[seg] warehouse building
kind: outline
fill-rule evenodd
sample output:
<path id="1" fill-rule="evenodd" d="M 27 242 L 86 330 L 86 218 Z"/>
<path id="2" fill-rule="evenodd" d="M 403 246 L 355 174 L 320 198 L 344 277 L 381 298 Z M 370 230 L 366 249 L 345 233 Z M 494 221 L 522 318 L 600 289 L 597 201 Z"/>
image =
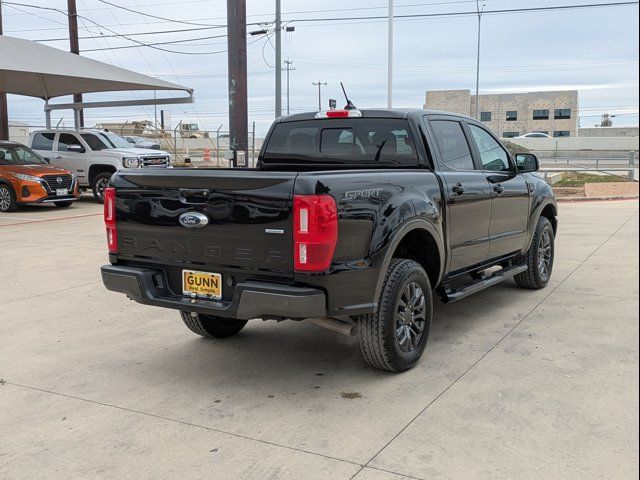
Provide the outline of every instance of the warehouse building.
<path id="1" fill-rule="evenodd" d="M 574 90 L 564 91 L 533 92 L 502 94 L 487 94 L 479 96 L 479 119 L 495 132 L 499 136 L 505 138 L 511 138 L 534 132 L 541 132 L 553 137 L 577 137 L 578 125 L 578 92 Z M 476 117 L 475 111 L 476 97 L 468 90 L 443 90 L 439 91 L 427 91 L 424 108 L 446 111 Z"/>

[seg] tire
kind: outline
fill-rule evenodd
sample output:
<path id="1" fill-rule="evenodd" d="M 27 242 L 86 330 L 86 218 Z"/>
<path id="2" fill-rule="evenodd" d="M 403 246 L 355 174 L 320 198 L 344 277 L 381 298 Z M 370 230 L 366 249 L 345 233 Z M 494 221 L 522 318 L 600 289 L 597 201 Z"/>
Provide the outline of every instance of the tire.
<path id="1" fill-rule="evenodd" d="M 433 296 L 428 276 L 422 266 L 413 260 L 401 259 L 394 259 L 388 267 L 380 296 L 376 314 L 362 315 L 356 318 L 359 344 L 361 353 L 365 361 L 372 367 L 393 372 L 404 371 L 414 366 L 420 358 L 426 346 L 433 317 Z M 421 292 L 421 302 L 410 299 L 409 306 L 416 305 L 415 309 L 408 310 L 402 305 L 407 303 L 408 297 L 418 293 L 417 286 Z M 413 317 L 410 312 L 418 312 L 421 317 Z"/>
<path id="2" fill-rule="evenodd" d="M 73 203 L 73 201 L 61 201 L 57 202 L 54 202 L 54 205 L 59 208 L 66 208 L 70 207 Z"/>
<path id="3" fill-rule="evenodd" d="M 527 253 L 520 258 L 521 262 L 528 266 L 528 270 L 515 276 L 514 279 L 518 287 L 528 289 L 542 289 L 548 284 L 553 270 L 554 254 L 554 233 L 553 228 L 549 220 L 544 216 L 539 218 L 531 245 Z"/>
<path id="4" fill-rule="evenodd" d="M 108 185 L 113 172 L 104 172 L 99 174 L 93 179 L 92 188 L 93 194 L 96 201 L 103 204 L 103 194 L 104 190 Z"/>
<path id="5" fill-rule="evenodd" d="M 240 332 L 247 323 L 247 321 L 201 314 L 197 314 L 194 317 L 191 312 L 181 311 L 181 316 L 184 323 L 191 331 L 205 338 L 217 338 L 221 339 L 230 337 Z"/>
<path id="6" fill-rule="evenodd" d="M 12 212 L 17 210 L 17 203 L 15 194 L 12 187 L 8 184 L 0 183 L 0 212 Z"/>

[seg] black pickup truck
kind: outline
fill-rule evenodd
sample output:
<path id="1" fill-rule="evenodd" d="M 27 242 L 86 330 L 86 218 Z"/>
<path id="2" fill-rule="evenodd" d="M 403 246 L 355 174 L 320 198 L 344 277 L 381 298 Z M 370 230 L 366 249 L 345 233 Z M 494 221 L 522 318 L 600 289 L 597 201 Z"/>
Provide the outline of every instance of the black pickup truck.
<path id="1" fill-rule="evenodd" d="M 512 155 L 484 125 L 470 118 L 426 110 L 367 110 L 347 109 L 291 115 L 276 120 L 268 133 L 255 169 L 189 169 L 120 171 L 114 174 L 105 195 L 105 212 L 110 264 L 101 267 L 104 286 L 143 304 L 176 309 L 189 329 L 205 337 L 225 338 L 238 333 L 250 319 L 312 321 L 333 330 L 358 337 L 362 356 L 371 366 L 392 371 L 404 371 L 415 364 L 424 350 L 431 326 L 433 297 L 450 303 L 512 277 L 520 288 L 537 289 L 547 286 L 553 268 L 557 207 L 551 187 L 534 172 L 539 168 L 536 156 L 527 154 Z"/>

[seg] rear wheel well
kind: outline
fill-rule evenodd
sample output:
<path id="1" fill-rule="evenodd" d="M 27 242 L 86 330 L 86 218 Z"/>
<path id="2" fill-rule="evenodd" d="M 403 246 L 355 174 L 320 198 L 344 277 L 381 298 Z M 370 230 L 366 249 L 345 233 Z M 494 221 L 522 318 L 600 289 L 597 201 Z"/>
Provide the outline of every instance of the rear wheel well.
<path id="1" fill-rule="evenodd" d="M 93 185 L 94 180 L 96 176 L 102 173 L 115 173 L 116 169 L 113 165 L 94 165 L 89 168 L 89 185 Z"/>
<path id="2" fill-rule="evenodd" d="M 547 218 L 550 222 L 553 228 L 554 234 L 558 233 L 557 232 L 557 212 L 555 208 L 552 204 L 547 204 L 544 208 L 541 213 L 541 217 Z"/>
<path id="3" fill-rule="evenodd" d="M 432 288 L 437 286 L 440 275 L 440 255 L 437 243 L 431 234 L 425 230 L 419 228 L 411 231 L 404 236 L 394 252 L 393 258 L 411 259 L 419 263 L 425 270 L 429 278 Z"/>

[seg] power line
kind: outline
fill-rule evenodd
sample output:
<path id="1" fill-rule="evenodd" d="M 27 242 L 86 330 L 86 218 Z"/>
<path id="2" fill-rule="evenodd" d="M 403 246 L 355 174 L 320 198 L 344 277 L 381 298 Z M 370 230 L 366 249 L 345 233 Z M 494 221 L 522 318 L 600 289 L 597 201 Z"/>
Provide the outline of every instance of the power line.
<path id="1" fill-rule="evenodd" d="M 137 10 L 131 9 L 127 7 L 114 3 L 110 2 L 106 0 L 97 0 L 104 4 L 109 5 L 115 8 L 122 9 L 122 10 L 152 18 L 158 19 L 173 23 L 180 23 L 190 25 L 212 27 L 222 27 L 222 25 L 214 25 L 194 22 L 182 20 L 171 19 L 164 17 L 162 17 L 151 14 Z"/>
<path id="2" fill-rule="evenodd" d="M 99 29 L 103 29 L 108 31 L 116 37 L 122 38 L 137 44 L 137 46 L 150 48 L 170 53 L 185 55 L 208 55 L 222 53 L 226 51 L 202 52 L 186 52 L 166 49 L 152 44 L 145 43 L 129 37 L 127 35 L 119 33 L 95 21 L 88 17 L 78 14 L 77 17 L 82 18 L 93 24 Z M 2 2 L 8 5 L 18 5 L 26 7 L 52 11 L 60 13 L 67 16 L 67 12 L 56 8 L 25 4 L 21 4 L 13 2 Z"/>
<path id="3" fill-rule="evenodd" d="M 482 15 L 491 14 L 530 13 L 536 12 L 596 8 L 638 5 L 640 1 L 625 1 L 623 2 L 616 2 L 589 4 L 563 5 L 509 9 L 485 10 Z M 389 16 L 382 16 L 335 17 L 290 19 L 289 22 L 332 22 L 362 20 L 387 20 Z M 473 16 L 477 16 L 477 11 L 454 12 L 445 12 L 418 14 L 406 14 L 394 15 L 393 18 L 402 20 L 405 19 L 443 17 Z"/>
<path id="4" fill-rule="evenodd" d="M 219 38 L 226 38 L 226 35 L 217 35 L 215 36 L 210 36 L 193 38 L 170 41 L 160 42 L 154 42 L 146 43 L 145 46 L 169 45 L 174 44 L 179 44 L 194 41 Z M 134 48 L 140 48 L 140 45 L 125 45 L 123 46 L 117 46 L 105 48 L 85 49 L 84 52 L 98 51 L 107 50 L 116 50 Z M 195 46 L 203 46 L 201 45 L 192 45 Z"/>
<path id="5" fill-rule="evenodd" d="M 637 5 L 639 1 L 623 1 L 619 2 L 606 2 L 590 4 L 565 5 L 489 10 L 483 12 L 487 14 L 526 13 L 544 11 L 579 9 Z M 290 20 L 297 22 L 335 22 L 366 20 L 386 20 L 388 16 L 379 16 L 337 17 L 313 18 L 301 18 Z M 463 12 L 445 12 L 418 14 L 405 14 L 393 15 L 397 19 L 427 18 L 434 17 L 448 17 L 477 15 L 477 11 L 465 11 Z M 360 7 L 355 8 L 316 10 L 284 12 L 283 15 L 302 14 L 320 12 L 361 10 L 383 8 L 387 7 Z M 397 7 L 409 7 L 466 3 L 474 3 L 474 0 L 459 0 L 454 1 L 408 4 Z M 164 19 L 163 22 L 196 24 L 210 28 L 225 28 L 225 25 L 218 25 L 200 24 L 186 20 L 180 20 Z M 5 1 L 4 4 L 58 11 L 58 9 L 22 3 Z M 270 21 L 246 23 L 249 25 L 260 25 L 274 23 Z M 174 31 L 150 32 L 143 34 L 154 33 L 174 33 Z M 145 12 L 139 11 L 133 12 L 149 16 Z M 253 16 L 265 16 L 270 14 L 257 14 Z M 138 25 L 144 23 L 132 23 L 126 25 Z M 211 19 L 219 19 L 225 17 L 215 17 Z M 127 8 L 118 5 L 118 8 Z"/>

